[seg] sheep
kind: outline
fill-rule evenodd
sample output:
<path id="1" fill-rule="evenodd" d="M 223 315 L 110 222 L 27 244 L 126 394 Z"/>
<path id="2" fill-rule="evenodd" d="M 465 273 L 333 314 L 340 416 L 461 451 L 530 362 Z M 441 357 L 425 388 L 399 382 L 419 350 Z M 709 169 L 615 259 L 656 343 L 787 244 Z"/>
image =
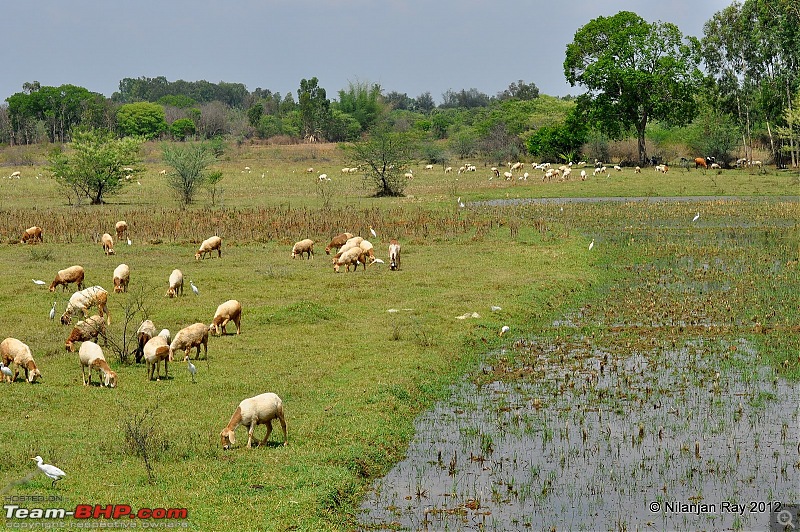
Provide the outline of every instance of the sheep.
<path id="1" fill-rule="evenodd" d="M 581 180 L 584 181 L 586 180 L 587 175 L 585 170 L 581 170 L 580 175 Z"/>
<path id="2" fill-rule="evenodd" d="M 159 335 L 155 335 L 145 345 L 143 349 L 143 353 L 146 364 L 148 380 L 153 380 L 153 375 L 155 371 L 156 381 L 160 380 L 160 364 L 163 360 L 165 369 L 164 377 L 167 378 L 168 374 L 168 365 L 170 349 L 167 339 Z"/>
<path id="3" fill-rule="evenodd" d="M 113 248 L 113 240 L 112 236 L 108 233 L 104 233 L 101 238 L 101 242 L 104 252 L 106 256 L 112 255 L 116 254 Z"/>
<path id="4" fill-rule="evenodd" d="M 88 315 L 88 309 L 96 305 L 98 308 L 98 312 L 101 317 L 107 314 L 107 324 L 111 324 L 111 318 L 110 313 L 107 308 L 107 301 L 108 293 L 101 286 L 93 286 L 74 293 L 70 298 L 65 311 L 61 318 L 61 323 L 67 325 L 71 322 L 71 318 L 79 313 L 83 313 L 85 319 Z"/>
<path id="5" fill-rule="evenodd" d="M 50 292 L 54 292 L 57 286 L 62 285 L 62 290 L 66 290 L 68 284 L 75 283 L 78 290 L 82 290 L 85 273 L 84 268 L 79 265 L 75 265 L 58 271 L 55 278 L 49 288 Z"/>
<path id="6" fill-rule="evenodd" d="M 656 166 L 655 165 L 655 170 L 662 173 L 666 174 L 668 171 L 668 167 L 664 164 L 660 164 Z"/>
<path id="7" fill-rule="evenodd" d="M 183 290 L 184 278 L 181 270 L 175 268 L 171 273 L 169 277 L 169 286 L 167 291 L 165 295 L 171 298 L 175 297 L 179 295 L 183 295 Z"/>
<path id="8" fill-rule="evenodd" d="M 313 258 L 313 246 L 315 241 L 311 239 L 304 239 L 297 242 L 293 245 L 291 256 L 293 260 L 298 254 L 302 260 L 303 254 L 306 253 L 309 260 Z"/>
<path id="9" fill-rule="evenodd" d="M 491 167 L 490 169 L 495 177 L 499 177 L 500 173 L 499 174 L 499 169 L 496 167 Z"/>
<path id="10" fill-rule="evenodd" d="M 336 273 L 338 273 L 341 266 L 346 266 L 346 271 L 350 272 L 350 267 L 351 265 L 355 266 L 354 271 L 357 270 L 358 264 L 364 264 L 366 269 L 366 260 L 364 251 L 360 247 L 356 246 L 337 254 L 333 260 L 333 268 Z"/>
<path id="11" fill-rule="evenodd" d="M 166 340 L 168 344 L 171 343 L 171 334 L 169 330 L 167 329 L 162 329 L 157 335 L 162 337 Z"/>
<path id="12" fill-rule="evenodd" d="M 65 348 L 67 352 L 74 352 L 74 342 L 83 342 L 89 340 L 96 341 L 99 336 L 102 335 L 107 346 L 107 339 L 105 335 L 106 329 L 104 321 L 102 317 L 98 315 L 94 315 L 84 320 L 78 321 L 65 342 Z"/>
<path id="13" fill-rule="evenodd" d="M 20 367 L 24 370 L 25 378 L 29 383 L 33 384 L 37 378 L 41 378 L 41 373 L 34 361 L 29 347 L 18 339 L 9 337 L 0 342 L 0 357 L 5 366 L 9 367 L 12 362 L 15 364 L 15 370 L 9 382 L 15 382 L 19 374 Z"/>
<path id="14" fill-rule="evenodd" d="M 21 172 L 19 171 L 14 171 L 9 177 L 9 179 L 14 178 L 15 178 L 19 179 L 21 176 Z"/>
<path id="15" fill-rule="evenodd" d="M 37 226 L 32 226 L 24 231 L 21 239 L 20 243 L 30 243 L 43 242 L 42 235 L 42 229 Z"/>
<path id="16" fill-rule="evenodd" d="M 449 166 L 445 168 L 444 172 L 447 173 L 451 173 L 453 169 L 451 166 Z"/>
<path id="17" fill-rule="evenodd" d="M 391 239 L 389 244 L 388 255 L 390 263 L 390 270 L 398 270 L 400 267 L 400 253 L 401 247 L 399 243 L 396 239 Z"/>
<path id="18" fill-rule="evenodd" d="M 135 359 L 137 363 L 140 363 L 144 354 L 144 347 L 149 340 L 156 335 L 156 328 L 154 324 L 151 320 L 148 319 L 143 321 L 139 328 L 137 330 L 137 335 L 138 345 L 135 351 Z"/>
<path id="19" fill-rule="evenodd" d="M 314 172 L 314 168 L 312 167 L 308 167 L 306 170 L 307 173 L 312 173 Z"/>
<path id="20" fill-rule="evenodd" d="M 332 239 L 325 249 L 325 253 L 329 255 L 332 248 L 336 248 L 337 252 L 350 238 L 353 238 L 353 234 L 346 232 L 337 235 Z"/>
<path id="21" fill-rule="evenodd" d="M 187 357 L 193 347 L 197 347 L 197 354 L 195 359 L 199 359 L 201 344 L 204 348 L 204 353 L 207 360 L 208 330 L 208 326 L 203 323 L 195 323 L 178 331 L 170 345 L 169 352 L 169 360 L 172 361 L 174 357 L 174 352 L 182 349 Z"/>
<path id="22" fill-rule="evenodd" d="M 374 262 L 375 258 L 374 251 L 374 247 L 372 243 L 366 240 L 362 240 L 359 244 L 359 246 L 366 255 L 367 258 L 370 259 L 370 262 Z"/>
<path id="23" fill-rule="evenodd" d="M 613 167 L 615 171 L 620 172 L 622 171 L 622 167 L 618 165 L 614 165 L 614 167 Z"/>
<path id="24" fill-rule="evenodd" d="M 124 221 L 118 221 L 115 225 L 116 234 L 118 240 L 122 240 L 123 236 L 127 233 L 128 229 L 128 224 Z"/>
<path id="25" fill-rule="evenodd" d="M 102 385 L 112 388 L 116 387 L 117 383 L 117 374 L 109 366 L 99 345 L 91 341 L 85 341 L 81 346 L 79 350 L 79 358 L 81 366 L 84 386 L 91 385 L 91 376 L 93 367 L 99 369 L 103 374 L 103 378 Z M 89 376 L 87 382 L 86 373 L 87 366 L 89 369 Z"/>
<path id="26" fill-rule="evenodd" d="M 521 162 L 517 162 L 512 164 L 509 163 L 509 168 L 512 172 L 517 170 L 521 170 L 523 168 L 524 164 Z"/>
<path id="27" fill-rule="evenodd" d="M 212 256 L 211 252 L 215 250 L 218 251 L 218 257 L 221 258 L 221 251 L 222 241 L 220 237 L 216 236 L 212 236 L 202 242 L 200 247 L 195 255 L 195 259 L 198 260 L 202 257 L 203 259 L 207 253 Z"/>
<path id="28" fill-rule="evenodd" d="M 359 171 L 359 167 L 352 167 L 348 169 L 349 173 L 355 173 Z"/>
<path id="29" fill-rule="evenodd" d="M 359 236 L 356 236 L 349 239 L 340 247 L 336 256 L 340 256 L 344 252 L 355 247 L 359 247 L 361 242 L 363 241 L 363 238 Z"/>
<path id="30" fill-rule="evenodd" d="M 265 424 L 267 429 L 264 439 L 260 442 L 259 446 L 264 446 L 271 435 L 273 419 L 277 418 L 281 425 L 284 437 L 283 446 L 288 444 L 287 426 L 284 413 L 282 401 L 276 394 L 270 392 L 242 400 L 232 416 L 228 424 L 221 432 L 221 445 L 225 451 L 236 443 L 235 436 L 235 429 L 241 424 L 248 427 L 248 437 L 247 448 L 252 448 L 252 440 L 255 427 L 260 424 Z"/>
<path id="31" fill-rule="evenodd" d="M 209 332 L 214 332 L 218 336 L 227 334 L 225 328 L 230 320 L 236 325 L 237 330 L 236 334 L 240 335 L 240 327 L 242 306 L 240 302 L 236 300 L 228 300 L 217 307 L 215 314 L 211 323 L 208 327 Z"/>
<path id="32" fill-rule="evenodd" d="M 637 174 L 641 173 L 641 167 L 637 165 L 634 169 L 634 173 L 638 173 Z"/>
<path id="33" fill-rule="evenodd" d="M 715 162 L 716 163 L 712 163 L 709 168 L 712 169 L 721 169 L 721 165 Z"/>
<path id="34" fill-rule="evenodd" d="M 326 173 L 323 173 L 318 176 L 318 182 L 331 181 L 331 180 Z"/>
<path id="35" fill-rule="evenodd" d="M 433 164 L 428 164 L 423 168 L 426 170 L 433 170 L 434 166 Z"/>
<path id="36" fill-rule="evenodd" d="M 114 291 L 116 293 L 127 292 L 127 288 L 129 283 L 130 277 L 130 267 L 126 264 L 119 264 L 115 269 L 113 273 L 113 277 Z"/>
<path id="37" fill-rule="evenodd" d="M 404 178 L 408 179 L 409 180 L 413 179 L 413 170 L 409 170 L 408 172 L 404 173 Z"/>
<path id="38" fill-rule="evenodd" d="M 513 177 L 513 176 L 512 172 L 508 171 L 507 171 L 503 173 L 504 178 L 507 180 L 511 180 Z"/>

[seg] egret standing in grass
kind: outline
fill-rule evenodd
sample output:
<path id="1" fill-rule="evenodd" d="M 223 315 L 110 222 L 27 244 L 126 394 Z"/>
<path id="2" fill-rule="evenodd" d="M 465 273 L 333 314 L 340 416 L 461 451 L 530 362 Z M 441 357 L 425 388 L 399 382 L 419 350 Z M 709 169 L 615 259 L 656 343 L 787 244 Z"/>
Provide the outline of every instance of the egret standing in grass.
<path id="1" fill-rule="evenodd" d="M 377 238 L 377 234 L 376 232 L 370 224 L 369 228 L 370 232 L 373 237 Z"/>
<path id="2" fill-rule="evenodd" d="M 191 362 L 189 357 L 187 354 L 184 359 L 185 363 L 186 361 L 188 365 L 188 370 L 191 374 L 192 382 L 195 383 L 196 366 Z"/>
<path id="3" fill-rule="evenodd" d="M 592 250 L 594 246 L 594 241 L 593 238 L 588 247 L 589 250 Z"/>
<path id="4" fill-rule="evenodd" d="M 510 328 L 508 325 L 503 325 L 500 332 L 500 336 L 502 336 L 506 333 L 509 332 Z"/>
<path id="5" fill-rule="evenodd" d="M 45 281 L 34 279 L 31 280 L 37 285 L 46 285 L 47 283 Z"/>
<path id="6" fill-rule="evenodd" d="M 132 243 L 131 239 L 129 237 L 127 240 L 127 244 L 129 247 Z"/>
<path id="7" fill-rule="evenodd" d="M 700 213 L 698 211 L 692 220 L 692 222 L 696 222 L 699 218 L 700 217 Z"/>
<path id="8" fill-rule="evenodd" d="M 199 290 L 194 284 L 192 280 L 190 280 L 190 285 L 193 292 L 196 296 L 199 295 Z"/>
<path id="9" fill-rule="evenodd" d="M 49 318 L 52 322 L 54 319 L 55 315 L 56 301 L 54 301 L 51 309 L 49 313 Z"/>
<path id="10" fill-rule="evenodd" d="M 4 380 L 8 379 L 9 385 L 12 381 L 13 373 L 9 367 L 4 365 L 2 361 L 0 361 L 0 372 L 3 376 L 3 380 Z"/>
<path id="11" fill-rule="evenodd" d="M 37 455 L 34 459 L 33 457 L 32 460 L 36 460 L 38 468 L 48 477 L 52 479 L 52 487 L 55 487 L 55 482 L 59 480 L 66 475 L 64 471 L 55 466 L 48 464 L 44 464 L 42 457 Z"/>

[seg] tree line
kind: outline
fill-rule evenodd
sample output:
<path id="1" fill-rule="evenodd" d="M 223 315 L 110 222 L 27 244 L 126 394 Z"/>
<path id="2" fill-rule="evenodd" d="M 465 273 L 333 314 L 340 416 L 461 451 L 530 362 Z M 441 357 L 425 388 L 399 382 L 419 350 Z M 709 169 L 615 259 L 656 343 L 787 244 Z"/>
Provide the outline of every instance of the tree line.
<path id="1" fill-rule="evenodd" d="M 297 92 L 283 94 L 260 88 L 250 91 L 241 83 L 169 81 L 164 77 L 123 78 L 111 99 L 70 84 L 51 88 L 32 81 L 0 107 L 0 144 L 20 144 L 70 141 L 74 128 L 104 128 L 120 136 L 137 136 L 147 139 L 199 140 L 225 137 L 240 140 L 256 138 L 287 142 L 314 141 L 351 142 L 388 122 L 395 131 L 413 134 L 421 141 L 421 156 L 435 163 L 443 157 L 432 141 L 447 139 L 450 153 L 463 158 L 479 155 L 498 162 L 527 154 L 547 160 L 569 160 L 580 155 L 608 159 L 603 147 L 608 140 L 635 138 L 638 151 L 631 163 L 646 164 L 651 160 L 646 140 L 673 128 L 685 128 L 685 144 L 699 155 L 728 159 L 735 153 L 750 157 L 755 147 L 767 146 L 776 164 L 797 166 L 800 158 L 796 116 L 800 85 L 800 9 L 794 0 L 744 0 L 717 12 L 705 25 L 702 38 L 685 37 L 673 23 L 650 23 L 630 11 L 593 19 L 579 29 L 565 51 L 564 72 L 568 82 L 586 91 L 574 98 L 541 96 L 535 83 L 512 82 L 507 89 L 491 97 L 475 89 L 445 92 L 437 106 L 429 91 L 414 97 L 367 82 L 351 83 L 332 98 L 315 77 L 301 80 Z"/>

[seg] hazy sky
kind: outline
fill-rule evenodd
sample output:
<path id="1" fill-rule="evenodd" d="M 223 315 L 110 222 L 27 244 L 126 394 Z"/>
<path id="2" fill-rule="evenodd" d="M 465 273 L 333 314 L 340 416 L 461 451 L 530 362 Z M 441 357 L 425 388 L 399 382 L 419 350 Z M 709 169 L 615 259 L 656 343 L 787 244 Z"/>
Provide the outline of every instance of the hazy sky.
<path id="1" fill-rule="evenodd" d="M 570 87 L 563 76 L 564 52 L 578 28 L 598 16 L 611 16 L 622 10 L 632 11 L 649 21 L 674 22 L 685 35 L 701 36 L 703 23 L 733 0 L 227 0 L 2 0 L 3 43 L 0 47 L 0 102 L 20 90 L 25 82 L 34 80 L 51 87 L 71 83 L 111 97 L 123 78 L 164 76 L 169 80 L 242 82 L 251 91 L 259 87 L 283 94 L 297 91 L 301 78 L 317 77 L 331 99 L 351 82 L 380 83 L 385 92 L 397 91 L 414 97 L 428 90 L 438 104 L 444 91 L 474 88 L 493 96 L 518 80 L 535 83 L 544 95 L 582 94 L 582 87 Z"/>

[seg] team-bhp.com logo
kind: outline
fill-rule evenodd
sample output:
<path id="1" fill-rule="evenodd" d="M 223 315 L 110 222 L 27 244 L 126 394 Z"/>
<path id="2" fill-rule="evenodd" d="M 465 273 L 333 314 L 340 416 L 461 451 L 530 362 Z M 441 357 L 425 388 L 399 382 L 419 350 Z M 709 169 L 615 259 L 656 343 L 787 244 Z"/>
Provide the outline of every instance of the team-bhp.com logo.
<path id="1" fill-rule="evenodd" d="M 184 508 L 141 508 L 135 511 L 130 505 L 77 505 L 74 510 L 68 510 L 64 508 L 24 508 L 14 504 L 4 504 L 5 519 L 63 519 L 69 517 L 76 519 L 121 519 L 125 518 L 136 519 L 154 519 L 159 520 L 184 519 L 188 518 L 188 510 Z"/>

